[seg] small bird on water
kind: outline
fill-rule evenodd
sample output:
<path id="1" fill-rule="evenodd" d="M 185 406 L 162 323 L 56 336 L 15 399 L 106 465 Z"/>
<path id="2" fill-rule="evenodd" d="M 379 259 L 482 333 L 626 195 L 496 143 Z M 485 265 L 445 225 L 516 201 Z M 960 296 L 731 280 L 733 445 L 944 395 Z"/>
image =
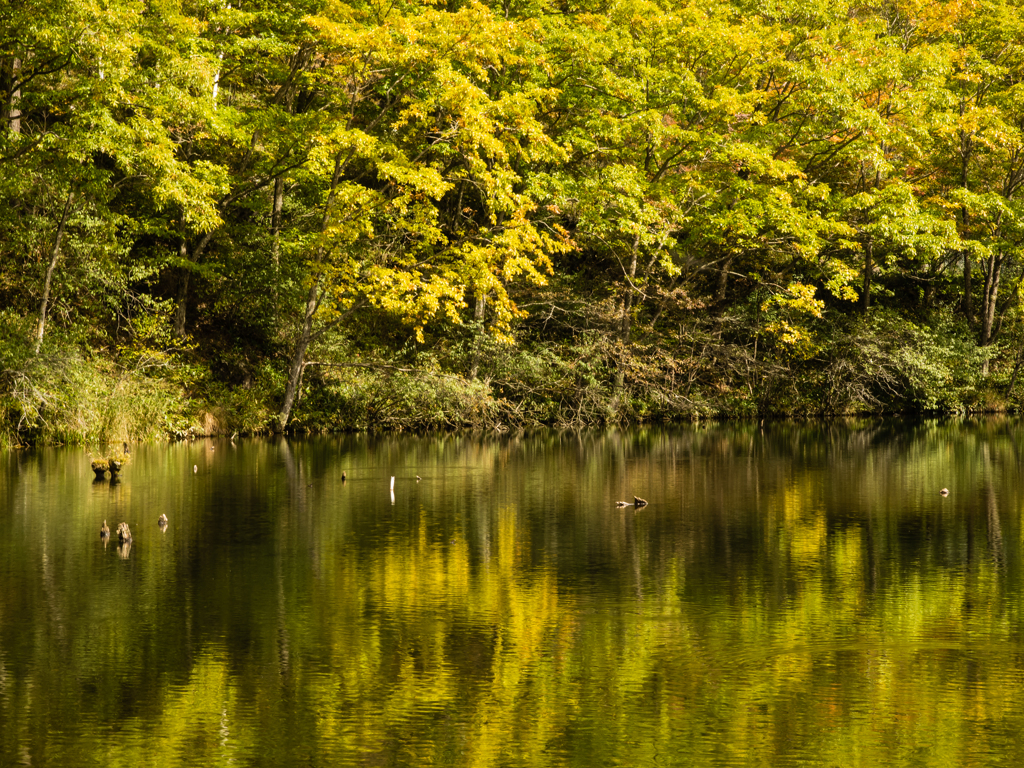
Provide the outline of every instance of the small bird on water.
<path id="1" fill-rule="evenodd" d="M 109 537 L 110 533 L 110 529 L 109 528 L 106 520 L 104 520 L 101 529 L 100 533 L 101 539 L 105 539 Z"/>
<path id="2" fill-rule="evenodd" d="M 946 488 L 942 488 L 939 493 L 943 496 L 948 496 L 950 491 Z"/>
<path id="3" fill-rule="evenodd" d="M 168 524 L 168 519 L 166 514 L 161 514 L 158 519 L 158 527 L 165 528 Z"/>

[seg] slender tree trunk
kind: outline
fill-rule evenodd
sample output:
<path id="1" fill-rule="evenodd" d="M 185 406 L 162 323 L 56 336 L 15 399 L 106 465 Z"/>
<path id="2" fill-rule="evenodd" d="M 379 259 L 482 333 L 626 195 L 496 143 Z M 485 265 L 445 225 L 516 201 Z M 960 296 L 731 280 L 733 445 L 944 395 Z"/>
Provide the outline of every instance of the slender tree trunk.
<path id="1" fill-rule="evenodd" d="M 16 85 L 20 76 L 21 66 L 21 60 L 18 58 L 13 58 L 11 65 L 11 90 L 8 105 L 8 123 L 10 132 L 14 134 L 19 134 L 21 126 L 21 112 L 18 106 L 21 98 L 21 89 Z"/>
<path id="2" fill-rule="evenodd" d="M 726 300 L 729 273 L 734 260 L 734 255 L 730 255 L 726 260 L 720 270 L 716 292 L 716 303 L 720 306 L 724 305 Z"/>
<path id="3" fill-rule="evenodd" d="M 966 319 L 969 323 L 973 321 L 972 287 L 972 267 L 969 252 L 966 248 L 962 251 L 963 265 L 963 291 L 962 310 Z M 963 190 L 968 190 L 968 176 L 969 166 L 973 150 L 973 139 L 971 134 L 961 129 L 958 136 L 961 166 L 960 186 Z M 966 206 L 961 206 L 960 213 L 960 233 L 961 237 L 967 238 L 968 212 Z M 965 114 L 966 106 L 962 100 L 959 107 L 961 117 Z"/>
<path id="4" fill-rule="evenodd" d="M 175 334 L 180 337 L 184 336 L 185 330 L 188 288 L 190 280 L 190 270 L 184 267 L 179 267 L 181 273 L 179 279 L 178 293 L 174 326 Z M 179 246 L 179 257 L 184 261 L 187 257 L 187 242 L 183 239 Z"/>
<path id="5" fill-rule="evenodd" d="M 1001 252 L 989 256 L 985 277 L 983 296 L 981 342 L 981 346 L 988 346 L 992 340 L 998 296 L 1001 279 L 1001 273 L 1003 258 Z"/>
<path id="6" fill-rule="evenodd" d="M 473 360 L 470 374 L 470 378 L 475 380 L 478 376 L 479 365 L 480 361 L 480 343 L 484 334 L 483 325 L 485 320 L 486 312 L 487 296 L 486 292 L 479 292 L 476 298 L 474 314 L 474 320 L 477 325 L 477 337 L 475 341 L 475 346 L 473 354 Z"/>
<path id="7" fill-rule="evenodd" d="M 280 277 L 280 236 L 282 225 L 282 216 L 285 188 L 285 179 L 279 175 L 275 180 L 273 193 L 271 226 L 272 246 L 272 257 L 273 279 L 271 288 L 273 301 L 275 308 L 277 303 Z"/>
<path id="8" fill-rule="evenodd" d="M 972 283 L 972 267 L 970 259 L 969 251 L 965 249 L 962 253 L 963 263 L 963 293 L 962 310 L 964 315 L 968 322 L 973 322 Z"/>
<path id="9" fill-rule="evenodd" d="M 48 306 L 53 274 L 59 260 L 61 243 L 67 221 L 74 199 L 74 192 L 70 191 L 59 222 L 50 256 L 50 262 L 46 272 L 38 322 L 34 352 L 38 355 L 44 336 L 47 318 Z"/>
<path id="10" fill-rule="evenodd" d="M 965 249 L 962 251 L 963 265 L 963 293 L 962 310 L 968 323 L 973 322 L 972 283 L 972 267 L 969 250 Z M 968 171 L 972 148 L 971 136 L 961 132 L 960 140 L 961 148 L 961 187 L 966 190 L 968 186 Z M 966 206 L 961 206 L 960 215 L 960 236 L 967 238 L 968 213 Z M 961 116 L 965 112 L 961 104 Z"/>
<path id="11" fill-rule="evenodd" d="M 290 363 L 288 380 L 282 406 L 278 416 L 278 427 L 283 432 L 287 426 L 296 399 L 305 365 L 305 355 L 312 337 L 312 327 L 315 316 L 323 299 L 320 282 L 321 278 L 318 274 L 314 279 L 309 290 L 301 328 Z M 321 226 L 321 233 L 326 233 L 330 220 L 330 211 L 341 176 L 342 166 L 342 154 L 338 153 L 335 158 L 335 164 L 329 193 L 325 203 Z M 317 262 L 321 261 L 326 256 L 321 248 L 317 255 Z"/>
<path id="12" fill-rule="evenodd" d="M 620 339 L 624 344 L 628 344 L 631 331 L 631 314 L 635 289 L 635 283 L 638 261 L 639 234 L 635 237 L 631 250 L 631 258 L 627 276 L 627 283 L 623 299 L 620 332 Z"/>
<path id="13" fill-rule="evenodd" d="M 926 281 L 924 285 L 922 299 L 923 307 L 926 312 L 930 312 L 932 306 L 934 294 L 934 285 L 933 281 L 936 270 L 934 261 L 930 261 L 925 266 Z"/>
<path id="14" fill-rule="evenodd" d="M 1003 257 L 1001 251 L 989 256 L 985 277 L 983 294 L 982 323 L 980 345 L 985 348 L 992 343 L 1001 277 Z M 983 361 L 982 373 L 987 375 L 989 371 L 988 360 Z"/>
<path id="15" fill-rule="evenodd" d="M 184 336 L 186 318 L 188 294 L 191 271 L 190 267 L 182 267 L 182 276 L 179 283 L 179 290 L 175 318 L 175 331 L 178 336 Z M 211 230 L 202 237 L 194 246 L 191 260 L 193 264 L 197 264 L 213 236 L 214 232 Z M 179 248 L 179 257 L 183 260 L 188 259 L 188 250 L 187 241 L 183 238 Z"/>
<path id="16" fill-rule="evenodd" d="M 869 237 L 865 251 L 864 257 L 863 280 L 863 286 L 861 298 L 861 313 L 866 314 L 870 308 L 872 276 L 873 268 L 873 240 Z"/>
<path id="17" fill-rule="evenodd" d="M 640 237 L 638 233 L 634 239 L 631 251 L 630 265 L 627 271 L 627 283 L 623 297 L 620 324 L 620 339 L 624 345 L 628 344 L 631 332 L 631 317 L 635 287 L 634 283 L 636 275 L 638 260 L 638 249 Z M 616 371 L 614 378 L 614 388 L 618 391 L 624 384 L 624 371 L 621 366 Z M 613 406 L 617 406 L 617 394 L 613 402 Z"/>
<path id="18" fill-rule="evenodd" d="M 1021 366 L 1024 361 L 1024 347 L 1023 349 L 1018 350 L 1017 357 L 1007 388 L 1007 394 L 1012 394 L 1014 388 L 1018 377 Z"/>
<path id="19" fill-rule="evenodd" d="M 279 429 L 283 432 L 287 425 L 300 387 L 305 364 L 305 354 L 308 348 L 312 335 L 312 323 L 321 301 L 319 279 L 311 287 L 308 294 L 300 334 L 290 363 L 288 380 L 284 398 L 278 417 Z"/>

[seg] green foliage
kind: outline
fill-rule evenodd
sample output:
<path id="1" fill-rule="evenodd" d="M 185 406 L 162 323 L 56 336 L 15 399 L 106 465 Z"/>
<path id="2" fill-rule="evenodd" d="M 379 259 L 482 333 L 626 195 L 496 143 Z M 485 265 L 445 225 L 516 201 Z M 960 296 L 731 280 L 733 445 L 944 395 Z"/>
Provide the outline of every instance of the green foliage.
<path id="1" fill-rule="evenodd" d="M 916 323 L 891 311 L 880 311 L 855 322 L 839 343 L 828 349 L 828 362 L 822 369 L 821 380 L 828 411 L 836 413 L 881 410 L 892 412 L 903 410 L 961 412 L 974 409 L 979 403 L 982 364 L 989 354 L 988 350 L 977 346 L 965 326 L 947 313 L 942 313 L 930 326 Z"/>
<path id="2" fill-rule="evenodd" d="M 604 3 L 552 14 L 545 5 L 412 2 L 388 6 L 331 0 L 276 4 L 139 4 L 117 0 L 107 4 L 29 2 L 5 11 L 0 64 L 0 305 L 6 308 L 0 380 L 5 442 L 77 440 L 108 432 L 184 435 L 213 430 L 307 429 L 551 423 L 571 426 L 612 421 L 876 409 L 971 409 L 1005 401 L 1016 366 L 1024 272 L 1024 45 L 1024 13 L 1016 2 L 915 2 L 883 7 L 788 2 Z M 125 391 L 131 402 L 106 410 Z"/>
<path id="3" fill-rule="evenodd" d="M 369 368 L 315 374 L 307 373 L 302 394 L 294 413 L 293 428 L 299 431 L 343 430 L 398 430 L 448 429 L 470 427 L 492 429 L 505 427 L 499 407 L 485 384 L 439 373 L 394 371 L 383 365 L 376 369 L 371 363 Z"/>
<path id="4" fill-rule="evenodd" d="M 24 323 L 9 322 L 4 327 L 16 331 L 0 340 L 0 366 L 2 370 L 0 397 L 0 440 L 9 445 L 31 442 L 75 444 L 159 439 L 164 435 L 167 415 L 179 409 L 181 400 L 177 388 L 165 381 L 148 377 L 143 372 L 120 369 L 102 357 L 83 357 L 77 339 L 51 335 L 39 356 L 25 340 Z"/>

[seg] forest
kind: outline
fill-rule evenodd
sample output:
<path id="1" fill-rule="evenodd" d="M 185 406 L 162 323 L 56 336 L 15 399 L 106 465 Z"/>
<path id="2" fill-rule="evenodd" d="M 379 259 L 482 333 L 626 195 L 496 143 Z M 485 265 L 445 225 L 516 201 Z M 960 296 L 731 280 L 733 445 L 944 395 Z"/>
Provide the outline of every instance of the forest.
<path id="1" fill-rule="evenodd" d="M 0 6 L 0 426 L 0 446 L 295 431 L 569 427 L 649 421 L 918 412 L 1013 411 L 1021 404 L 1024 207 L 1024 9 L 1020 0 L 392 0 L 25 0 Z"/>

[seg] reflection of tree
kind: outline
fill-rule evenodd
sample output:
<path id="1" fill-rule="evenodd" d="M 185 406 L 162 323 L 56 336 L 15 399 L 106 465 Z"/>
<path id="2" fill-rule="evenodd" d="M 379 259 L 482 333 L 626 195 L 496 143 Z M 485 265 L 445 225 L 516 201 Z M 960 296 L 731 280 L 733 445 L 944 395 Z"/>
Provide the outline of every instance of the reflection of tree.
<path id="1" fill-rule="evenodd" d="M 52 455 L 0 479 L 0 497 L 11 500 L 11 537 L 0 595 L 0 755 L 15 755 L 22 744 L 40 762 L 51 733 L 64 728 L 66 754 L 95 754 L 98 742 L 77 719 L 161 738 L 121 740 L 117 759 L 133 764 L 222 763 L 561 765 L 596 755 L 631 764 L 821 763 L 964 764 L 982 752 L 1021 757 L 1010 735 L 1024 720 L 1019 700 L 1020 523 L 1000 509 L 1000 499 L 1014 498 L 1017 432 L 983 421 L 952 425 L 776 425 L 504 437 L 347 438 L 247 444 L 228 458 L 214 454 L 205 474 L 218 484 L 216 502 L 204 500 L 186 447 L 167 448 L 169 469 L 121 487 L 147 509 L 160 497 L 196 507 L 195 517 L 180 512 L 163 550 L 138 526 L 138 547 L 127 561 L 110 560 L 95 542 L 93 517 L 115 501 L 69 482 L 67 499 L 84 537 L 41 535 L 48 514 L 18 505 L 61 475 Z M 613 501 L 642 486 L 653 503 L 642 512 L 615 509 Z M 396 506 L 387 499 L 387 477 L 396 476 Z"/>

